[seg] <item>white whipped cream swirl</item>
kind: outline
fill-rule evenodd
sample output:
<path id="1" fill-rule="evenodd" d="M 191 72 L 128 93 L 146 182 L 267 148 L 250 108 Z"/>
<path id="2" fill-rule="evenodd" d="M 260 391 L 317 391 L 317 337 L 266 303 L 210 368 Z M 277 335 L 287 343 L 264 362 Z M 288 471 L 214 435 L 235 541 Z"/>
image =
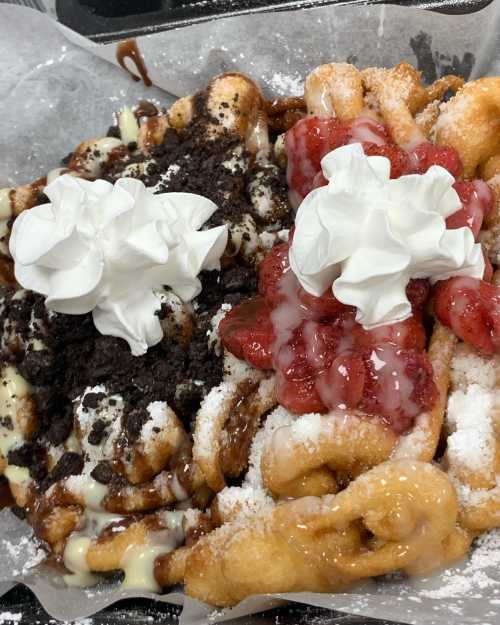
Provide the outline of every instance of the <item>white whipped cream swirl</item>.
<path id="1" fill-rule="evenodd" d="M 92 311 L 95 325 L 102 334 L 120 337 L 127 341 L 134 355 L 140 355 L 162 339 L 161 323 L 155 312 L 162 306 L 158 294 L 166 284 L 184 301 L 189 301 L 201 291 L 201 285 L 197 276 L 202 269 L 217 269 L 227 242 L 227 226 L 198 230 L 218 207 L 213 202 L 201 196 L 185 193 L 168 193 L 155 195 L 138 180 L 124 178 L 113 184 L 102 180 L 90 181 L 63 175 L 47 186 L 45 192 L 51 202 L 21 213 L 14 223 L 10 240 L 10 250 L 15 262 L 15 277 L 22 286 L 46 296 L 46 306 L 53 311 L 68 314 L 82 314 Z"/>
<path id="2" fill-rule="evenodd" d="M 411 306 L 404 291 L 410 278 L 429 278 L 432 283 L 454 276 L 483 277 L 484 260 L 480 244 L 475 243 L 473 234 L 468 227 L 447 230 L 445 219 L 461 208 L 459 197 L 453 188 L 454 178 L 443 167 L 433 166 L 423 175 L 409 175 L 390 180 L 390 160 L 379 156 L 367 157 L 359 143 L 338 148 L 325 156 L 321 163 L 324 175 L 329 181 L 328 185 L 314 190 L 300 203 L 295 222 L 295 231 L 290 251 L 291 267 L 304 289 L 318 297 L 331 287 L 336 298 L 345 304 L 357 307 L 356 320 L 367 329 L 404 320 L 411 316 Z"/>

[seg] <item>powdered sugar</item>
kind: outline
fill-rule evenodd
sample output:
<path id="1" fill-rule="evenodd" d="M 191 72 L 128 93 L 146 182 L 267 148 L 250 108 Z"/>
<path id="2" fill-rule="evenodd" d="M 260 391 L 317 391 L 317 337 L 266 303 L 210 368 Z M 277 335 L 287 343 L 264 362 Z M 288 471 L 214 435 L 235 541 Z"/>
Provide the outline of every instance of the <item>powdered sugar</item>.
<path id="1" fill-rule="evenodd" d="M 484 466 L 488 467 L 492 465 L 495 451 L 495 440 L 491 415 L 493 404 L 493 395 L 476 384 L 472 384 L 465 391 L 459 390 L 453 392 L 449 399 L 448 404 L 447 423 L 454 431 L 448 438 L 448 446 L 447 453 L 451 465 L 459 465 L 471 471 L 480 471 Z"/>
<path id="2" fill-rule="evenodd" d="M 478 537 L 474 549 L 471 553 L 469 561 L 463 570 L 459 572 L 455 569 L 450 569 L 442 574 L 444 583 L 440 588 L 421 592 L 421 596 L 436 599 L 441 599 L 455 597 L 472 596 L 479 591 L 493 588 L 500 589 L 500 581 L 492 577 L 500 563 L 500 530 L 493 530 Z"/>
<path id="3" fill-rule="evenodd" d="M 322 432 L 322 416 L 319 414 L 308 414 L 310 415 L 305 415 L 295 421 L 289 431 L 290 437 L 294 440 L 303 443 L 307 448 L 311 448 L 311 452 L 315 450 L 317 445 L 318 440 Z"/>
<path id="4" fill-rule="evenodd" d="M 13 623 L 18 623 L 22 620 L 23 614 L 21 613 L 14 613 L 7 611 L 5 612 L 0 612 L 0 625 L 7 623 L 10 625 Z"/>
<path id="5" fill-rule="evenodd" d="M 194 454 L 203 457 L 211 457 L 214 452 L 214 448 L 218 446 L 218 441 L 220 421 L 228 403 L 230 402 L 237 392 L 236 384 L 229 382 L 222 382 L 219 386 L 212 388 L 204 400 L 197 415 L 197 426 L 194 439 Z"/>
<path id="6" fill-rule="evenodd" d="M 154 453 L 153 446 L 156 442 L 157 436 L 168 428 L 170 421 L 174 427 L 175 415 L 165 402 L 159 401 L 153 401 L 147 407 L 147 411 L 151 417 L 144 424 L 141 430 L 140 439 L 144 444 L 144 450 L 146 454 Z"/>
<path id="7" fill-rule="evenodd" d="M 275 72 L 268 82 L 270 87 L 275 94 L 279 96 L 302 96 L 304 91 L 304 81 L 302 77 L 296 75 L 294 76 L 279 72 Z"/>
<path id="8" fill-rule="evenodd" d="M 15 544 L 5 539 L 0 540 L 0 546 L 2 551 L 6 553 L 7 557 L 11 559 L 11 563 L 3 562 L 3 565 L 13 566 L 12 575 L 14 577 L 28 575 L 32 569 L 42 562 L 46 557 L 46 553 L 40 546 L 33 534 L 21 536 Z"/>
<path id="9" fill-rule="evenodd" d="M 209 349 L 213 350 L 218 356 L 221 354 L 221 344 L 218 330 L 220 322 L 232 308 L 231 304 L 223 303 L 215 314 L 210 321 L 211 329 L 207 331 L 208 343 Z"/>
<path id="10" fill-rule="evenodd" d="M 465 344 L 460 344 L 457 348 L 451 364 L 451 380 L 453 388 L 462 388 L 472 384 L 477 384 L 486 389 L 491 389 L 495 388 L 496 384 L 498 361 L 498 357 L 484 358 L 476 352 L 469 346 Z"/>

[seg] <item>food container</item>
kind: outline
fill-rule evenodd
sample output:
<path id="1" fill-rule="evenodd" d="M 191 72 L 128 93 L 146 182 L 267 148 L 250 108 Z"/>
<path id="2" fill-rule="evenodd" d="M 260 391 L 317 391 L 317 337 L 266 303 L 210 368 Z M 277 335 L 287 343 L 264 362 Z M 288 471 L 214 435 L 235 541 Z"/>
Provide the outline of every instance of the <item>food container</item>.
<path id="1" fill-rule="evenodd" d="M 429 81 L 450 70 L 469 78 L 500 72 L 500 46 L 498 4 L 485 2 L 427 2 L 420 5 L 458 12 L 466 7 L 480 10 L 460 17 L 377 3 L 304 2 L 204 3 L 181 6 L 185 14 L 171 12 L 161 23 L 145 24 L 138 30 L 109 20 L 127 18 L 104 16 L 107 30 L 93 28 L 92 40 L 69 30 L 57 3 L 33 3 L 61 21 L 58 26 L 46 16 L 22 7 L 0 6 L 0 38 L 4 47 L 0 99 L 4 104 L 0 125 L 0 186 L 24 183 L 47 171 L 79 141 L 105 131 L 115 111 L 146 96 L 165 104 L 204 85 L 212 75 L 225 71 L 240 70 L 258 78 L 268 95 L 296 95 L 301 92 L 303 78 L 311 68 L 329 60 L 351 60 L 361 65 L 390 65 L 404 59 L 417 64 Z M 377 580 L 338 595 L 300 594 L 250 598 L 232 610 L 218 611 L 185 597 L 179 589 L 162 596 L 126 591 L 112 585 L 85 590 L 65 587 L 61 579 L 44 565 L 36 564 L 40 556 L 33 548 L 26 525 L 4 510 L 0 515 L 0 594 L 19 581 L 29 587 L 52 616 L 66 620 L 86 617 L 119 600 L 141 597 L 184 606 L 181 625 L 225 621 L 253 614 L 290 600 L 301 604 L 420 625 L 434 625 L 446 619 L 451 625 L 497 623 L 500 619 L 500 535 L 494 531 L 481 541 L 471 559 L 433 578 L 409 581 L 396 578 Z M 115 38 L 136 35 L 153 87 L 132 81 L 117 65 Z M 299 619 L 293 615 L 285 622 L 296 623 Z M 249 32 L 259 32 L 259 37 L 249 38 Z"/>

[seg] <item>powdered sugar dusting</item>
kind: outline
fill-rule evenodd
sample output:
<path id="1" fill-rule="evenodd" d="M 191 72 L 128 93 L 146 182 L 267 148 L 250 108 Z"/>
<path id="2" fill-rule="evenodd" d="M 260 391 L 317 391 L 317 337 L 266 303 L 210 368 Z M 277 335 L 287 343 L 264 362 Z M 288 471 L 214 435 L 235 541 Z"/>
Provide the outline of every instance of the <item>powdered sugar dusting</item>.
<path id="1" fill-rule="evenodd" d="M 218 356 L 221 354 L 221 344 L 218 330 L 220 322 L 223 320 L 226 315 L 232 308 L 231 304 L 224 302 L 212 318 L 210 322 L 211 329 L 207 330 L 208 343 L 209 349 L 213 350 Z"/>
<path id="2" fill-rule="evenodd" d="M 28 575 L 32 569 L 42 562 L 46 557 L 46 553 L 41 547 L 34 535 L 32 534 L 19 537 L 15 544 L 8 540 L 4 539 L 0 540 L 0 550 L 9 557 L 12 563 L 4 562 L 1 564 L 13 567 L 12 574 L 13 577 Z"/>
<path id="3" fill-rule="evenodd" d="M 492 577 L 500 565 L 500 530 L 494 530 L 483 535 L 476 540 L 475 548 L 471 553 L 469 561 L 463 570 L 459 572 L 455 568 L 444 572 L 442 576 L 444 583 L 439 589 L 421 591 L 421 595 L 432 599 L 440 599 L 472 595 L 483 590 L 496 588 L 500 591 L 500 581 Z"/>
<path id="4" fill-rule="evenodd" d="M 478 471 L 485 466 L 492 466 L 495 449 L 495 440 L 491 415 L 493 404 L 493 398 L 492 393 L 486 391 L 477 384 L 472 384 L 465 391 L 457 390 L 449 397 L 447 419 L 448 425 L 456 430 L 448 438 L 448 457 L 452 465 L 457 464 L 471 471 Z"/>
<path id="5" fill-rule="evenodd" d="M 264 450 L 276 430 L 282 427 L 291 425 L 296 418 L 284 408 L 279 406 L 268 416 L 264 424 L 256 434 L 250 449 L 248 472 L 241 487 L 233 487 L 224 489 L 217 497 L 219 507 L 223 515 L 234 515 L 239 519 L 244 519 L 253 514 L 269 510 L 275 505 L 263 482 L 261 471 L 261 461 Z"/>
<path id="6" fill-rule="evenodd" d="M 280 72 L 277 72 L 268 80 L 269 86 L 274 93 L 279 96 L 302 96 L 304 91 L 304 81 L 302 77 L 285 74 Z"/>
<path id="7" fill-rule="evenodd" d="M 9 611 L 5 611 L 7 612 L 0 612 L 0 625 L 2 625 L 5 623 L 9 623 L 9 625 L 12 623 L 18 623 L 22 620 L 23 614 L 21 613 L 13 613 Z"/>
<path id="8" fill-rule="evenodd" d="M 476 352 L 469 346 L 465 344 L 459 344 L 451 364 L 451 380 L 453 388 L 464 388 L 471 384 L 477 384 L 486 389 L 493 389 L 496 385 L 496 381 L 498 365 L 498 357 L 484 358 Z"/>
<path id="9" fill-rule="evenodd" d="M 304 415 L 293 424 L 290 430 L 290 435 L 295 441 L 299 441 L 309 447 L 310 447 L 313 452 L 316 448 L 319 437 L 321 437 L 323 420 L 321 414 L 311 414 L 307 415 Z"/>

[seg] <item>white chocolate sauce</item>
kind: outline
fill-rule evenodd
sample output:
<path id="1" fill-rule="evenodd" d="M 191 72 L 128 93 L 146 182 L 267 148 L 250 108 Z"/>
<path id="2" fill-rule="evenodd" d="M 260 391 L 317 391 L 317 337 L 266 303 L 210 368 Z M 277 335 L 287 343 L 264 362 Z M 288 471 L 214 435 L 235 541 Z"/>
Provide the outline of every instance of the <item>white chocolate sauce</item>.
<path id="1" fill-rule="evenodd" d="M 122 585 L 126 588 L 156 592 L 161 591 L 154 576 L 154 564 L 157 557 L 169 553 L 183 543 L 184 537 L 182 528 L 183 512 L 174 512 L 165 512 L 162 516 L 167 529 L 150 533 L 147 537 L 147 542 L 143 544 L 131 544 L 126 550 L 120 562 L 120 567 L 126 574 Z M 63 557 L 64 564 L 71 574 L 65 576 L 66 584 L 74 586 L 86 586 L 93 585 L 99 581 L 99 576 L 91 573 L 87 561 L 87 554 L 93 542 L 105 528 L 113 523 L 121 521 L 124 517 L 103 512 L 92 512 L 86 511 L 86 525 L 82 530 L 71 535 L 67 543 Z M 118 527 L 116 531 L 125 531 L 124 527 Z"/>
<path id="2" fill-rule="evenodd" d="M 24 402 L 30 391 L 30 386 L 13 366 L 7 366 L 3 370 L 0 376 L 0 415 L 3 417 L 10 417 L 11 423 L 11 427 L 0 424 L 0 454 L 7 458 L 9 451 L 24 443 L 23 424 L 19 422 L 18 413 L 24 406 Z"/>
<path id="3" fill-rule="evenodd" d="M 118 113 L 118 123 L 121 139 L 126 144 L 138 142 L 139 134 L 139 125 L 135 116 L 131 109 L 126 106 Z"/>

